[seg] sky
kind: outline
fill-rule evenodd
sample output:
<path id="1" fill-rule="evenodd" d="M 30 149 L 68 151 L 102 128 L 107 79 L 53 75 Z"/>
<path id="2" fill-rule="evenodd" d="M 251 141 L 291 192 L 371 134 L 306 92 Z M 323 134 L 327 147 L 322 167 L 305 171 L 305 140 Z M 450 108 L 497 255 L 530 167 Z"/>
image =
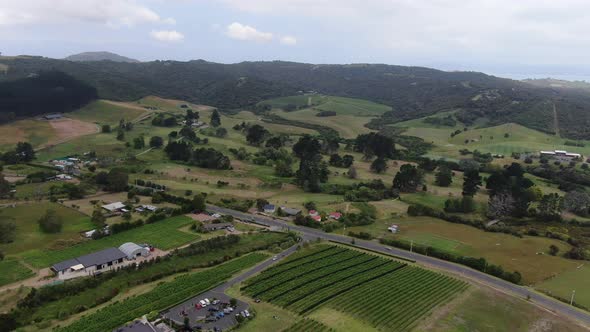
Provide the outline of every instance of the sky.
<path id="1" fill-rule="evenodd" d="M 313 63 L 379 63 L 433 67 L 445 70 L 474 70 L 511 78 L 548 77 L 590 80 L 590 38 L 589 1 L 585 0 L 45 0 L 0 0 L 0 52 L 5 55 L 30 54 L 58 58 L 85 51 L 109 51 L 144 61 L 159 59 L 185 60 L 198 59 L 226 63 L 261 60 L 282 60 Z"/>

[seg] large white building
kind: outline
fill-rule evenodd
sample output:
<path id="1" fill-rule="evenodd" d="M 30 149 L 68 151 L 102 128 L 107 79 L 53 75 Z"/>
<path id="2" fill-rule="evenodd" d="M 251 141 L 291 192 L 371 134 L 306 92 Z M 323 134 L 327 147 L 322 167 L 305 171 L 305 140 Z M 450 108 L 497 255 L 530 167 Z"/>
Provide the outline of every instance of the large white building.
<path id="1" fill-rule="evenodd" d="M 578 153 L 571 153 L 564 150 L 555 150 L 553 151 L 540 151 L 540 153 L 541 157 L 545 156 L 548 157 L 553 157 L 557 159 L 567 160 L 580 159 L 582 158 L 582 155 Z"/>

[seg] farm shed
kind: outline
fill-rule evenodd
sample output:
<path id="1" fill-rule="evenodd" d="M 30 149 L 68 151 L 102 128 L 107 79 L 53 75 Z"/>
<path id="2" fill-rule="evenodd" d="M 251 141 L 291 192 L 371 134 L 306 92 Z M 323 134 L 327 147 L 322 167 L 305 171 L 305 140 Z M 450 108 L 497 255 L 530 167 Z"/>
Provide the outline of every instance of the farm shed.
<path id="1" fill-rule="evenodd" d="M 142 247 L 136 244 L 131 242 L 127 242 L 120 246 L 119 249 L 121 251 L 126 255 L 127 259 L 133 259 L 136 257 L 142 256 L 145 257 L 149 256 L 150 252 L 148 248 L 144 247 Z"/>
<path id="2" fill-rule="evenodd" d="M 212 223 L 208 224 L 204 224 L 203 227 L 205 229 L 208 231 L 212 231 L 221 229 L 225 229 L 233 226 L 231 223 Z"/>
<path id="3" fill-rule="evenodd" d="M 274 213 L 276 209 L 275 205 L 269 204 L 263 206 L 263 209 L 265 213 Z"/>

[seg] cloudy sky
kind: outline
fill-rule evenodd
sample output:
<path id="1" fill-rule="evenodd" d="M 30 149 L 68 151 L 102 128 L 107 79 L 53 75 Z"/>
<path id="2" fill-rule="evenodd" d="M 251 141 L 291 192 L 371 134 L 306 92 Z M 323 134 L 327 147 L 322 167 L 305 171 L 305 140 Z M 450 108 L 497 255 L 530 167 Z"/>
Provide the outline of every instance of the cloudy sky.
<path id="1" fill-rule="evenodd" d="M 252 60 L 287 60 L 316 63 L 379 63 L 428 66 L 449 70 L 475 70 L 511 77 L 546 76 L 573 78 L 589 78 L 590 26 L 590 1 L 583 0 L 60 0 L 0 0 L 0 51 L 5 55 L 32 54 L 58 58 L 84 51 L 110 51 L 141 60 L 166 59 L 184 60 L 197 59 L 228 63 Z"/>

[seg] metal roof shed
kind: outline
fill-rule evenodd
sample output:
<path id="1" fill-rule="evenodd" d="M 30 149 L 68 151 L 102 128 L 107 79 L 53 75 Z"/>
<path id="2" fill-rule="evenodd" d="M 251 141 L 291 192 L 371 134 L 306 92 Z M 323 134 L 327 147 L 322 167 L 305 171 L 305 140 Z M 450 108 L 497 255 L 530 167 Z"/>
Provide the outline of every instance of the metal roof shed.
<path id="1" fill-rule="evenodd" d="M 127 242 L 120 246 L 119 249 L 122 252 L 126 255 L 127 259 L 132 259 L 138 256 L 144 256 L 144 257 L 149 255 L 149 249 L 144 247 L 142 247 L 136 244 L 131 242 Z"/>

